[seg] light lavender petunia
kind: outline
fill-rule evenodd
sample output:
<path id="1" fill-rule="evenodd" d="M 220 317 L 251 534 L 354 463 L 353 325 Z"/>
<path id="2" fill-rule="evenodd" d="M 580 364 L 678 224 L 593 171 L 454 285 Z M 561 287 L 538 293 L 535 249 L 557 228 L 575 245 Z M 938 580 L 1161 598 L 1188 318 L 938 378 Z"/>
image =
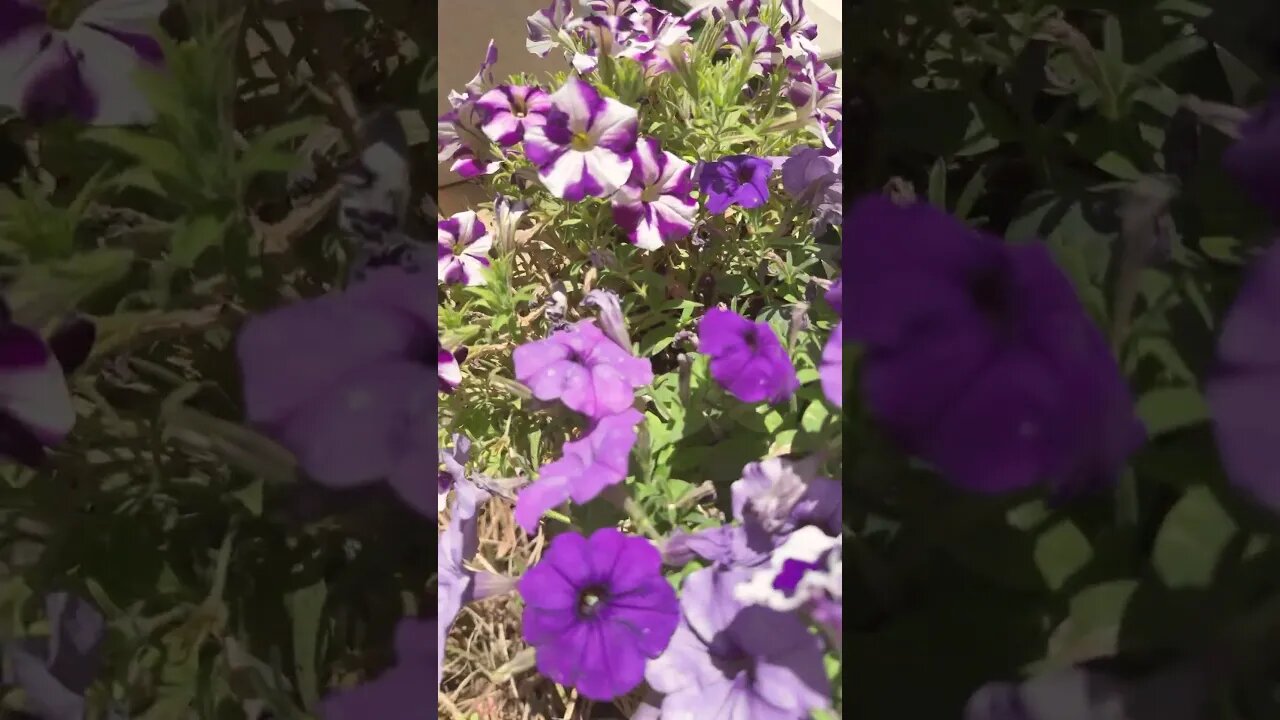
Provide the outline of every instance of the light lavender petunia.
<path id="1" fill-rule="evenodd" d="M 491 266 L 487 255 L 492 245 L 492 239 L 484 225 L 473 211 L 464 211 L 438 222 L 438 282 L 442 284 L 464 284 L 470 286 L 485 284 L 484 270 Z"/>
<path id="2" fill-rule="evenodd" d="M 658 250 L 667 243 L 686 237 L 690 234 L 697 211 L 697 202 L 693 197 L 692 166 L 673 154 L 662 150 L 656 138 L 644 137 L 637 143 L 630 177 L 612 198 L 613 218 L 626 232 L 631 243 L 645 250 Z"/>
<path id="3" fill-rule="evenodd" d="M 535 398 L 544 401 L 559 399 L 569 408 L 592 418 L 598 418 L 621 412 L 631 407 L 634 401 L 634 389 L 649 384 L 653 378 L 650 361 L 633 355 L 608 338 L 590 318 L 546 338 L 519 346 L 513 353 L 516 378 L 530 388 Z"/>
<path id="4" fill-rule="evenodd" d="M 546 120 L 545 114 L 552 106 L 548 94 L 537 86 L 517 85 L 501 85 L 485 93 L 475 103 L 485 117 L 481 129 L 492 141 L 505 148 L 522 142 L 526 131 L 529 127 L 544 124 Z"/>
<path id="5" fill-rule="evenodd" d="M 753 547 L 764 549 L 776 547 L 784 537 L 803 526 L 817 526 L 829 534 L 840 534 L 842 526 L 842 488 L 837 481 L 818 475 L 819 455 L 796 460 L 776 456 L 747 464 L 742 471 L 741 477 L 730 486 L 732 515 L 748 528 Z"/>
<path id="6" fill-rule="evenodd" d="M 681 621 L 666 651 L 646 667 L 645 678 L 653 690 L 663 694 L 662 718 L 709 720 L 796 720 L 809 717 L 813 710 L 830 708 L 830 685 L 824 670 L 822 644 L 794 614 L 783 613 L 760 606 L 744 606 L 733 597 L 733 588 L 745 578 L 744 570 L 705 568 L 686 577 L 681 590 Z"/>
<path id="7" fill-rule="evenodd" d="M 538 169 L 539 178 L 554 196 L 574 202 L 590 197 L 608 197 L 627 181 L 631 173 L 637 134 L 637 111 L 611 98 L 602 97 L 594 87 L 576 78 L 571 78 L 550 97 L 553 107 L 548 111 L 546 124 L 526 129 L 524 146 L 526 154 Z"/>
<path id="8" fill-rule="evenodd" d="M 356 487 L 386 479 L 406 503 L 426 517 L 431 509 L 426 481 L 430 457 L 435 449 L 436 395 L 428 364 L 429 350 L 438 343 L 434 322 L 436 285 L 430 283 L 428 274 L 389 266 L 371 270 L 364 281 L 341 291 L 294 303 L 249 320 L 239 334 L 236 351 L 242 373 L 247 420 L 293 453 L 309 478 L 334 488 Z"/>
<path id="9" fill-rule="evenodd" d="M 0 105 L 14 108 L 37 123 L 66 116 L 97 125 L 145 124 L 154 121 L 154 110 L 134 79 L 141 68 L 159 68 L 163 62 L 162 49 L 153 36 L 160 13 L 168 6 L 168 0 L 99 0 L 88 7 L 64 30 L 53 27 L 44 6 L 30 0 L 0 0 Z"/>
<path id="10" fill-rule="evenodd" d="M 66 377 L 89 356 L 96 334 L 94 325 L 86 320 L 73 318 L 65 322 L 45 340 L 37 332 L 12 321 L 8 304 L 0 299 L 0 455 L 28 466 L 36 466 L 44 460 L 47 448 L 63 442 L 75 424 L 76 415 Z"/>
<path id="11" fill-rule="evenodd" d="M 395 633 L 394 642 L 396 664 L 374 679 L 351 689 L 340 690 L 326 697 L 319 705 L 320 720 L 365 720 L 369 718 L 384 720 L 434 720 L 437 716 L 436 699 L 432 698 L 423 680 L 433 661 L 439 666 L 439 656 L 433 658 L 429 650 L 433 642 L 432 633 L 440 626 L 437 618 L 404 618 L 399 621 Z"/>
<path id="12" fill-rule="evenodd" d="M 678 530 L 666 539 L 661 548 L 664 564 L 675 567 L 683 567 L 696 558 L 722 567 L 754 567 L 767 561 L 771 548 L 762 550 L 754 549 L 748 539 L 748 534 L 744 526 L 735 524 L 711 527 L 691 532 Z"/>
<path id="13" fill-rule="evenodd" d="M 609 486 L 622 482 L 627 475 L 630 455 L 638 436 L 637 427 L 645 416 L 632 408 L 600 419 L 581 439 L 564 443 L 561 458 L 541 467 L 538 479 L 519 493 L 515 510 L 516 522 L 531 535 L 536 533 L 539 519 L 549 510 L 571 499 L 579 505 L 588 502 Z"/>
<path id="14" fill-rule="evenodd" d="M 465 466 L 470 457 L 471 443 L 470 439 L 459 433 L 454 433 L 451 438 L 452 444 L 449 449 L 439 448 L 438 493 L 438 512 L 443 512 L 447 505 L 448 492 L 466 480 Z"/>
<path id="15" fill-rule="evenodd" d="M 820 382 L 825 395 L 829 401 L 838 407 L 842 407 L 843 384 L 842 341 L 842 323 L 836 326 L 823 350 L 819 372 Z"/>
<path id="16" fill-rule="evenodd" d="M 808 146 L 796 146 L 780 168 L 783 188 L 787 193 L 815 211 L 813 223 L 816 231 L 827 225 L 840 225 L 843 207 L 842 178 L 842 149 L 841 145 L 842 123 L 837 121 L 834 131 L 829 134 L 836 148 L 816 148 Z"/>

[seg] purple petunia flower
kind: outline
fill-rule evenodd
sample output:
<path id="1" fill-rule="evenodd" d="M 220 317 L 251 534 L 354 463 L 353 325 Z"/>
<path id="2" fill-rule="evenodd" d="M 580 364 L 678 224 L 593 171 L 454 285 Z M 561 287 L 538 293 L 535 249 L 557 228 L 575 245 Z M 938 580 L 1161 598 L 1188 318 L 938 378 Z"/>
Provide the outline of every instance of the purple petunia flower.
<path id="1" fill-rule="evenodd" d="M 426 517 L 431 509 L 425 477 L 434 445 L 436 397 L 428 364 L 429 349 L 438 344 L 434 320 L 436 291 L 427 274 L 390 266 L 371 269 L 365 280 L 342 291 L 288 305 L 249 320 L 239 334 L 236 351 L 243 377 L 247 420 L 296 455 L 300 466 L 311 479 L 331 487 L 352 487 L 387 479 L 404 501 Z"/>
<path id="2" fill-rule="evenodd" d="M 701 720 L 737 720 L 741 718 L 805 718 L 814 710 L 830 708 L 830 685 L 824 669 L 822 644 L 794 614 L 780 612 L 756 605 L 744 606 L 733 597 L 733 588 L 746 577 L 746 571 L 705 567 L 686 577 L 681 590 L 681 620 L 665 652 L 646 667 L 645 679 L 654 690 L 665 695 L 662 701 L 662 717 L 695 717 Z"/>
<path id="3" fill-rule="evenodd" d="M 645 77 L 653 77 L 677 70 L 687 59 L 687 52 L 692 42 L 689 22 L 657 8 L 650 7 L 633 14 L 634 31 L 630 39 L 630 45 L 619 54 L 639 62 L 643 67 Z"/>
<path id="4" fill-rule="evenodd" d="M 0 455 L 33 468 L 43 462 L 48 448 L 63 442 L 75 424 L 76 414 L 66 379 L 89 356 L 95 337 L 95 326 L 87 320 L 75 318 L 66 321 L 45 340 L 35 331 L 13 322 L 9 305 L 0 299 Z"/>
<path id="5" fill-rule="evenodd" d="M 839 317 L 843 317 L 842 275 L 829 287 L 824 297 L 829 306 L 833 308 Z"/>
<path id="6" fill-rule="evenodd" d="M 865 197 L 853 206 L 852 229 L 843 239 L 843 267 L 851 273 L 851 338 L 866 347 L 861 373 L 863 394 L 874 415 L 903 448 L 936 466 L 946 478 L 968 490 L 1001 493 L 1047 481 L 1058 499 L 1113 480 L 1128 457 L 1143 443 L 1146 433 L 1135 416 L 1132 396 L 1103 335 L 1086 314 L 1072 285 L 1041 242 L 1012 245 L 969 227 L 942 211 L 922 203 L 901 206 L 879 195 Z"/>
<path id="7" fill-rule="evenodd" d="M 788 98 L 796 108 L 797 119 L 792 127 L 807 129 L 820 139 L 825 147 L 838 148 L 832 130 L 842 119 L 843 101 L 835 72 L 827 63 L 814 56 L 800 61 L 788 59 L 787 64 L 793 74 L 786 91 Z"/>
<path id="8" fill-rule="evenodd" d="M 431 719 L 436 717 L 436 700 L 432 700 L 423 680 L 433 662 L 440 663 L 429 653 L 438 624 L 437 618 L 420 619 L 404 617 L 397 625 L 394 641 L 396 664 L 375 679 L 351 689 L 339 691 L 325 698 L 320 704 L 319 713 L 321 720 L 364 720 L 368 718 L 379 718 L 387 720 L 421 720 L 425 711 Z"/>
<path id="9" fill-rule="evenodd" d="M 589 502 L 608 486 L 623 482 L 628 472 L 628 461 L 638 436 L 637 426 L 644 418 L 643 414 L 633 409 L 599 419 L 588 433 L 579 440 L 565 442 L 560 459 L 545 465 L 539 470 L 539 479 L 522 490 L 517 499 L 515 515 L 518 524 L 531 535 L 536 533 L 539 519 L 549 510 L 571 499 L 578 504 Z"/>
<path id="10" fill-rule="evenodd" d="M 802 57 L 817 58 L 820 50 L 815 41 L 818 33 L 817 25 L 807 17 L 803 4 L 803 0 L 782 0 L 781 5 L 783 20 L 780 31 L 785 44 L 785 52 L 792 57 Z"/>
<path id="11" fill-rule="evenodd" d="M 74 720 L 85 716 L 86 708 L 85 693 L 95 680 L 101 666 L 101 648 L 106 635 L 106 623 L 101 613 L 86 600 L 65 592 L 55 592 L 44 596 L 44 609 L 50 632 L 47 637 L 28 637 L 3 642 L 6 663 L 0 681 L 5 686 L 22 688 L 25 698 L 25 711 L 46 720 Z"/>
<path id="12" fill-rule="evenodd" d="M 1223 168 L 1233 176 L 1254 202 L 1272 214 L 1273 218 L 1280 219 L 1280 92 L 1276 92 L 1239 126 L 1240 137 L 1222 155 Z"/>
<path id="13" fill-rule="evenodd" d="M 587 197 L 605 197 L 616 191 L 630 177 L 637 134 L 637 111 L 614 99 L 602 97 L 594 87 L 576 78 L 571 78 L 549 98 L 553 106 L 548 112 L 545 125 L 527 128 L 524 146 L 526 154 L 537 168 L 540 180 L 554 196 L 575 202 Z"/>
<path id="14" fill-rule="evenodd" d="M 554 538 L 539 563 L 525 573 L 517 585 L 526 605 L 523 616 L 523 637 L 535 649 L 538 671 L 559 684 L 577 689 L 584 697 L 600 701 L 610 700 L 633 690 L 645 678 L 645 663 L 665 651 L 680 618 L 675 592 L 662 574 L 659 553 L 647 539 L 625 535 L 613 528 L 601 528 L 588 539 L 575 532 L 562 533 Z"/>
<path id="15" fill-rule="evenodd" d="M 767 561 L 772 547 L 764 548 L 754 547 L 746 529 L 741 525 L 724 525 L 691 532 L 677 530 L 668 537 L 661 547 L 664 564 L 675 567 L 682 567 L 697 558 L 713 564 L 728 567 L 754 567 Z"/>
<path id="16" fill-rule="evenodd" d="M 815 222 L 824 225 L 839 225 L 841 221 L 843 200 L 842 187 L 842 149 L 816 148 L 805 146 L 798 146 L 792 150 L 791 155 L 782 163 L 781 176 L 783 189 L 802 203 L 816 210 Z"/>
<path id="17" fill-rule="evenodd" d="M 825 395 L 829 401 L 838 407 L 842 407 L 843 380 L 842 349 L 842 323 L 836 326 L 823 350 L 819 372 L 820 382 Z"/>
<path id="18" fill-rule="evenodd" d="M 463 284 L 472 286 L 484 284 L 485 280 L 482 270 L 491 267 L 487 255 L 492 245 L 492 239 L 483 223 L 479 221 L 474 211 L 464 211 L 438 222 L 438 282 L 445 284 Z"/>
<path id="19" fill-rule="evenodd" d="M 483 115 L 474 102 L 469 100 L 439 117 L 437 130 L 438 162 L 442 163 L 453 160 L 449 169 L 465 179 L 491 174 L 496 171 L 500 164 L 499 158 L 494 154 L 492 144 L 482 131 Z"/>
<path id="20" fill-rule="evenodd" d="M 591 418 L 598 418 L 618 413 L 631 407 L 634 400 L 634 389 L 649 384 L 653 379 L 651 365 L 648 359 L 637 358 L 604 335 L 591 319 L 586 319 L 547 338 L 520 346 L 513 353 L 516 378 L 529 387 L 535 397 L 545 402 L 559 398 L 567 407 Z"/>
<path id="21" fill-rule="evenodd" d="M 774 166 L 769 160 L 748 155 L 733 155 L 706 164 L 701 168 L 698 178 L 700 188 L 706 199 L 706 210 L 714 214 L 721 214 L 733 204 L 746 209 L 752 209 L 763 205 L 769 198 L 768 182 Z"/>
<path id="22" fill-rule="evenodd" d="M 19 110 L 26 118 L 39 122 L 66 116 L 97 125 L 145 124 L 154 121 L 154 110 L 133 78 L 141 67 L 159 68 L 163 61 L 163 50 L 151 34 L 161 12 L 167 7 L 167 0 L 101 0 L 88 6 L 65 31 L 51 27 L 44 7 L 30 0 L 0 0 L 0 91 L 0 104 Z"/>
<path id="23" fill-rule="evenodd" d="M 698 327 L 699 351 L 710 356 L 710 368 L 712 376 L 718 383 L 741 401 L 751 403 L 766 401 L 774 404 L 787 400 L 799 385 L 793 364 L 772 328 L 765 322 L 752 322 L 729 310 L 713 308 L 703 316 Z"/>
<path id="24" fill-rule="evenodd" d="M 725 42 L 739 53 L 749 53 L 752 59 L 750 70 L 753 75 L 761 75 L 769 73 L 782 62 L 780 46 L 765 24 L 757 20 L 734 20 L 727 25 L 725 31 Z"/>
<path id="25" fill-rule="evenodd" d="M 502 85 L 487 92 L 475 102 L 485 118 L 481 130 L 494 142 L 503 148 L 522 142 L 527 128 L 545 123 L 545 114 L 551 107 L 551 102 L 546 92 L 536 86 L 514 85 Z"/>
<path id="26" fill-rule="evenodd" d="M 658 141 L 647 136 L 637 143 L 630 178 L 612 198 L 613 217 L 620 227 L 626 230 L 631 243 L 645 250 L 657 250 L 667 243 L 689 236 L 698 206 L 692 195 L 691 166 L 673 154 L 661 150 Z"/>

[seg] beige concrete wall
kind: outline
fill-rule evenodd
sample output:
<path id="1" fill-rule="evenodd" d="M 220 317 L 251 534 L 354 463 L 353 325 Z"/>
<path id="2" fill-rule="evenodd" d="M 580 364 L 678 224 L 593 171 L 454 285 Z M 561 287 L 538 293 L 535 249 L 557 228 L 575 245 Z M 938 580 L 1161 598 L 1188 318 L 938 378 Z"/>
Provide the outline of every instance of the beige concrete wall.
<path id="1" fill-rule="evenodd" d="M 459 89 L 474 76 L 490 39 L 496 42 L 499 55 L 495 69 L 498 79 L 518 72 L 541 73 L 568 69 L 568 65 L 560 52 L 554 50 L 545 60 L 528 52 L 525 47 L 527 17 L 550 4 L 549 0 L 439 0 L 439 87 L 438 114 L 448 111 L 447 93 L 452 89 Z M 460 180 L 454 173 L 447 171 L 447 164 L 440 167 L 440 186 L 447 185 Z"/>

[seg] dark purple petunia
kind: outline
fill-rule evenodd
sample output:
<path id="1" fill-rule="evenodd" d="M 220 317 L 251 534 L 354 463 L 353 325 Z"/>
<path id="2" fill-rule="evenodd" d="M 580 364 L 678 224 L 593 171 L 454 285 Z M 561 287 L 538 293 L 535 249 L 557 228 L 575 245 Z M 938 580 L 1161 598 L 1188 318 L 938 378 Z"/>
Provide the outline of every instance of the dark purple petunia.
<path id="1" fill-rule="evenodd" d="M 681 590 L 681 620 L 666 650 L 645 670 L 645 679 L 654 690 L 664 694 L 661 717 L 694 718 L 701 720 L 790 720 L 810 717 L 813 710 L 830 708 L 830 684 L 824 670 L 822 645 L 797 616 L 756 605 L 745 606 L 733 597 L 734 588 L 746 578 L 748 571 L 705 567 L 686 577 Z"/>
<path id="2" fill-rule="evenodd" d="M 634 389 L 649 384 L 653 379 L 650 360 L 636 357 L 605 335 L 592 319 L 579 322 L 542 340 L 521 345 L 513 353 L 516 378 L 529 387 L 535 398 L 544 401 L 559 399 L 568 407 L 591 418 L 599 418 L 618 413 L 631 407 L 634 401 Z"/>
<path id="3" fill-rule="evenodd" d="M 776 404 L 789 398 L 799 385 L 794 367 L 786 351 L 771 327 L 765 322 L 752 322 L 729 310 L 714 308 L 707 312 L 701 320 L 698 329 L 699 351 L 710 356 L 710 368 L 712 376 L 718 383 L 741 401 L 751 403 L 766 401 Z"/>
<path id="4" fill-rule="evenodd" d="M 425 679 L 436 659 L 431 653 L 436 641 L 434 637 L 438 622 L 435 618 L 422 619 L 406 618 L 400 621 L 396 629 L 394 642 L 396 657 L 396 664 L 371 681 L 351 689 L 341 690 L 325 698 L 320 705 L 320 720 L 365 720 L 371 718 L 386 720 L 421 720 L 425 717 L 436 718 L 436 702 L 426 688 Z"/>
<path id="5" fill-rule="evenodd" d="M 517 585 L 526 605 L 523 616 L 523 637 L 535 649 L 538 671 L 561 685 L 575 688 L 585 697 L 603 702 L 632 691 L 644 679 L 646 662 L 664 653 L 679 621 L 679 608 L 674 590 L 662 574 L 659 553 L 647 539 L 623 534 L 614 528 L 602 528 L 587 538 L 573 531 L 556 536 L 539 563 L 527 571 Z"/>
<path id="6" fill-rule="evenodd" d="M 746 210 L 762 206 L 769 198 L 769 178 L 773 171 L 773 163 L 766 159 L 748 155 L 733 155 L 704 165 L 698 175 L 699 187 L 706 199 L 706 210 L 714 214 L 721 214 L 733 204 Z"/>
<path id="7" fill-rule="evenodd" d="M 508 147 L 522 142 L 527 128 L 545 123 L 545 114 L 552 106 L 548 94 L 537 86 L 503 85 L 490 90 L 477 100 L 476 104 L 485 118 L 481 128 L 486 135 L 501 147 Z"/>
<path id="8" fill-rule="evenodd" d="M 386 479 L 408 504 L 427 517 L 431 506 L 426 482 L 430 457 L 435 454 L 436 393 L 428 362 L 430 349 L 436 347 L 434 285 L 426 272 L 411 272 L 394 266 L 372 270 L 365 281 L 339 292 L 301 301 L 251 319 L 241 331 L 237 343 L 248 421 L 292 452 L 309 478 L 333 488 L 354 487 Z"/>
<path id="9" fill-rule="evenodd" d="M 133 78 L 141 67 L 158 68 L 164 59 L 160 45 L 151 35 L 158 17 L 168 4 L 167 0 L 100 0 L 89 5 L 66 31 L 51 27 L 44 7 L 31 0 L 0 0 L 0 104 L 17 109 L 27 118 L 39 122 L 67 116 L 96 125 L 146 124 L 154 119 L 154 111 Z"/>
<path id="10" fill-rule="evenodd" d="M 1222 162 L 1225 170 L 1233 176 L 1254 202 L 1272 214 L 1273 218 L 1280 219 L 1280 92 L 1275 92 L 1267 102 L 1239 126 L 1240 137 L 1223 153 Z"/>
<path id="11" fill-rule="evenodd" d="M 1132 396 L 1104 337 L 1085 312 L 1071 284 L 1042 243 L 1011 244 L 971 228 L 942 211 L 922 203 L 900 206 L 885 196 L 867 196 L 854 205 L 842 263 L 850 275 L 851 339 L 866 346 L 861 373 L 863 394 L 873 414 L 904 449 L 936 466 L 947 479 L 966 489 L 982 492 L 1010 491 L 1045 481 L 1058 499 L 1112 481 L 1126 460 L 1144 442 L 1145 431 L 1135 416 Z"/>
<path id="12" fill-rule="evenodd" d="M 566 442 L 563 446 L 561 459 L 545 464 L 539 471 L 539 479 L 519 492 L 515 511 L 516 522 L 529 534 L 536 534 L 539 519 L 549 510 L 571 499 L 580 505 L 591 500 L 607 487 L 622 482 L 627 475 L 630 455 L 638 436 L 637 427 L 644 417 L 639 411 L 629 408 L 620 413 L 602 418 L 579 440 Z"/>

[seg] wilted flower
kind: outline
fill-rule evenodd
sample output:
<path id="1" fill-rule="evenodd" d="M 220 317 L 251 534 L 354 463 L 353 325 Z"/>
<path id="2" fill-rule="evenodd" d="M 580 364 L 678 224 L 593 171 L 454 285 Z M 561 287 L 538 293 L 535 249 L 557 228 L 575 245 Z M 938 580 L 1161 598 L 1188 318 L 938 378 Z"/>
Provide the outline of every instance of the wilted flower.
<path id="1" fill-rule="evenodd" d="M 81 318 L 71 318 L 53 332 L 46 343 L 37 332 L 12 322 L 9 306 L 0 299 L 0 454 L 24 465 L 35 466 L 44 461 L 46 448 L 60 444 L 72 430 L 77 418 L 65 377 L 80 366 L 90 353 L 96 334 L 94 324 Z"/>
<path id="2" fill-rule="evenodd" d="M 478 548 L 478 514 L 480 507 L 491 497 L 487 491 L 464 479 L 455 484 L 454 500 L 448 524 L 440 534 L 437 559 L 438 584 L 437 603 L 437 688 L 442 677 L 445 646 L 448 633 L 463 605 L 468 602 L 483 599 L 498 591 L 503 591 L 501 583 L 481 582 L 482 575 L 467 568 L 465 564 L 473 558 Z"/>
<path id="3" fill-rule="evenodd" d="M 638 62 L 643 66 L 645 77 L 652 77 L 676 70 L 686 60 L 688 47 L 692 44 L 689 23 L 682 18 L 674 16 L 657 8 L 650 7 L 634 14 L 636 27 L 628 46 L 620 54 Z"/>
<path id="4" fill-rule="evenodd" d="M 711 376 L 722 386 L 741 401 L 751 403 L 766 401 L 775 404 L 789 398 L 799 385 L 793 364 L 772 328 L 765 322 L 752 322 L 729 310 L 713 308 L 704 315 L 698 326 L 699 351 L 710 356 Z"/>
<path id="5" fill-rule="evenodd" d="M 736 720 L 740 718 L 805 718 L 814 710 L 830 708 L 830 685 L 824 672 L 822 644 L 794 614 L 775 611 L 759 605 L 744 606 L 733 597 L 733 588 L 746 577 L 746 571 L 706 567 L 685 578 L 680 596 L 681 620 L 665 652 L 647 666 L 644 677 L 653 689 L 665 695 L 662 701 L 662 717 L 708 720 Z"/>
<path id="6" fill-rule="evenodd" d="M 631 342 L 627 332 L 625 320 L 618 297 L 615 293 L 607 290 L 596 289 L 589 292 L 583 300 L 583 305 L 597 308 L 599 325 L 604 334 L 626 351 L 631 352 Z"/>
<path id="7" fill-rule="evenodd" d="M 700 189 L 706 198 L 706 209 L 713 214 L 721 214 L 733 204 L 745 209 L 752 209 L 763 205 L 769 198 L 769 178 L 773 170 L 773 165 L 769 160 L 748 155 L 733 155 L 704 165 L 700 170 L 698 180 Z"/>
<path id="8" fill-rule="evenodd" d="M 782 164 L 781 179 L 784 190 L 802 203 L 816 210 L 815 221 L 823 225 L 839 225 L 842 214 L 843 195 L 842 190 L 842 150 L 804 146 L 798 146 Z"/>
<path id="9" fill-rule="evenodd" d="M 780 539 L 805 526 L 816 526 L 828 534 L 840 534 L 842 527 L 842 489 L 840 483 L 817 474 L 819 457 L 814 456 L 797 461 L 774 457 L 747 464 L 743 469 L 741 477 L 731 485 L 732 510 L 734 518 L 742 522 L 748 531 L 748 539 L 755 549 L 770 549 L 777 545 Z"/>
<path id="10" fill-rule="evenodd" d="M 842 407 L 843 380 L 842 349 L 842 323 L 836 326 L 823 350 L 819 372 L 820 382 L 827 399 L 838 407 Z"/>
<path id="11" fill-rule="evenodd" d="M 484 121 L 480 129 L 493 141 L 503 148 L 522 142 L 527 128 L 545 123 L 545 114 L 551 107 L 551 102 L 546 92 L 535 86 L 513 85 L 502 85 L 487 92 L 476 101 L 477 106 L 483 114 Z"/>
<path id="12" fill-rule="evenodd" d="M 523 617 L 523 639 L 537 649 L 536 660 L 540 672 L 561 685 L 575 688 L 585 697 L 602 702 L 632 691 L 645 677 L 645 661 L 659 656 L 667 647 L 678 622 L 679 608 L 674 590 L 662 574 L 659 554 L 652 544 L 643 538 L 625 535 L 613 528 L 602 528 L 587 538 L 573 531 L 555 536 L 538 564 L 527 571 L 517 585 L 526 605 Z"/>
<path id="13" fill-rule="evenodd" d="M 424 707 L 435 707 L 436 700 L 432 699 L 423 679 L 433 662 L 437 662 L 430 652 L 439 623 L 437 618 L 420 619 L 404 617 L 397 625 L 394 642 L 396 664 L 375 679 L 351 689 L 341 690 L 325 698 L 320 704 L 319 713 L 322 720 L 363 720 L 367 718 L 381 718 L 387 720 L 421 720 Z"/>
<path id="14" fill-rule="evenodd" d="M 482 271 L 491 265 L 487 255 L 492 245 L 492 239 L 484 225 L 473 211 L 464 211 L 438 222 L 438 282 L 448 284 L 482 285 L 485 281 Z"/>
<path id="15" fill-rule="evenodd" d="M 413 273 L 397 267 L 380 267 L 369 272 L 366 280 L 341 291 L 291 304 L 249 320 L 239 334 L 236 351 L 242 373 L 247 420 L 294 454 L 304 472 L 312 479 L 330 487 L 352 487 L 386 479 L 408 504 L 426 516 L 431 508 L 426 480 L 436 424 L 435 398 L 428 366 L 429 349 L 439 342 L 434 324 L 435 288 L 425 272 Z"/>
<path id="16" fill-rule="evenodd" d="M 69 115 L 80 121 L 100 125 L 146 124 L 154 120 L 154 110 L 135 81 L 135 76 L 143 67 L 158 68 L 163 61 L 163 51 L 153 35 L 158 17 L 168 4 L 167 0 L 101 0 L 88 6 L 64 32 L 51 26 L 45 7 L 31 0 L 5 0 L 0 6 L 0 64 L 7 72 L 0 84 L 0 104 L 16 109 L 29 119 L 41 122 Z"/>
<path id="17" fill-rule="evenodd" d="M 834 70 L 829 65 L 814 56 L 803 61 L 787 60 L 792 72 L 792 78 L 786 90 L 788 98 L 796 108 L 797 116 L 794 127 L 808 129 L 822 141 L 824 146 L 831 148 L 839 147 L 831 131 L 842 118 L 843 99 Z"/>
<path id="18" fill-rule="evenodd" d="M 43 720 L 80 720 L 86 711 L 85 693 L 96 678 L 101 662 L 101 647 L 106 635 L 106 623 L 101 613 L 87 601 L 65 592 L 55 592 L 43 597 L 49 632 L 48 638 L 29 637 L 4 642 L 5 670 L 0 679 L 5 686 L 16 686 L 24 691 L 26 710 Z"/>
<path id="19" fill-rule="evenodd" d="M 483 114 L 473 101 L 469 100 L 439 117 L 437 130 L 438 162 L 442 163 L 453 160 L 449 169 L 465 179 L 494 173 L 501 163 L 494 153 L 492 145 L 482 130 Z"/>
<path id="20" fill-rule="evenodd" d="M 657 250 L 666 243 L 688 236 L 693 226 L 693 219 L 697 212 L 697 202 L 693 199 L 692 166 L 671 153 L 662 151 L 656 139 L 647 137 L 637 143 L 630 177 L 612 198 L 613 217 L 620 227 L 626 230 L 631 243 L 646 250 Z"/>
<path id="21" fill-rule="evenodd" d="M 550 192 L 557 197 L 575 202 L 587 197 L 602 197 L 610 195 L 626 182 L 632 171 L 631 155 L 636 145 L 637 111 L 611 98 L 602 97 L 594 87 L 576 78 L 571 78 L 550 97 L 553 107 L 547 111 L 547 124 L 527 128 L 524 146 L 526 154 L 538 169 L 539 177 Z"/>
<path id="22" fill-rule="evenodd" d="M 536 398 L 543 401 L 559 399 L 569 408 L 592 418 L 598 418 L 618 413 L 631 407 L 634 400 L 634 389 L 652 382 L 653 376 L 649 360 L 636 357 L 605 336 L 591 319 L 580 321 L 566 330 L 554 333 L 549 338 L 519 346 L 514 352 L 515 375 L 518 380 L 528 386 Z"/>
<path id="23" fill-rule="evenodd" d="M 1135 416 L 1132 396 L 1106 341 L 1082 307 L 1075 290 L 1042 243 L 1013 244 L 969 228 L 946 213 L 923 203 L 902 207 L 884 196 L 863 197 L 853 208 L 852 227 L 843 242 L 843 268 L 850 272 L 852 338 L 865 346 L 861 372 L 863 394 L 870 409 L 903 448 L 936 466 L 950 481 L 973 491 L 1004 492 L 1046 481 L 1059 498 L 1112 481 L 1128 457 L 1144 440 L 1145 432 Z"/>
<path id="24" fill-rule="evenodd" d="M 668 537 L 661 547 L 664 564 L 676 567 L 682 567 L 697 558 L 723 567 L 750 567 L 762 564 L 768 559 L 771 548 L 763 549 L 754 548 L 749 541 L 746 529 L 740 525 L 723 525 L 691 532 L 677 530 Z"/>
<path id="25" fill-rule="evenodd" d="M 561 458 L 542 466 L 538 479 L 519 493 L 515 510 L 516 522 L 531 535 L 536 533 L 539 519 L 549 510 L 571 499 L 580 505 L 588 502 L 609 486 L 622 482 L 628 473 L 629 457 L 638 437 L 637 426 L 644 418 L 643 414 L 633 409 L 599 419 L 581 439 L 564 443 Z"/>

